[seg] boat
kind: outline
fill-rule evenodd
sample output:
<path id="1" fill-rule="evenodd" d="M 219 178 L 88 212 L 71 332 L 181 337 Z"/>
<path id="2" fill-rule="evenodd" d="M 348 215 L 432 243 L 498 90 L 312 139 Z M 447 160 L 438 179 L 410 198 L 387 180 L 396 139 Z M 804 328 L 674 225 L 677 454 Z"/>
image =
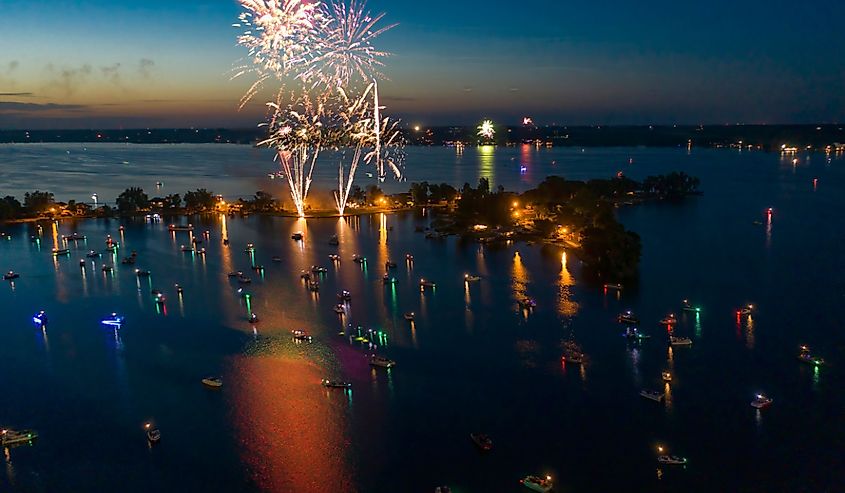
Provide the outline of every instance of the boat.
<path id="1" fill-rule="evenodd" d="M 406 254 L 405 259 L 406 257 L 406 261 L 411 262 L 415 261 L 414 260 L 414 256 L 410 254 Z"/>
<path id="2" fill-rule="evenodd" d="M 251 269 L 257 272 L 260 272 L 265 270 L 264 266 L 259 264 L 260 265 L 255 265 L 251 266 Z"/>
<path id="3" fill-rule="evenodd" d="M 622 291 L 624 288 L 622 284 L 618 283 L 606 283 L 602 285 L 605 290 L 611 290 Z"/>
<path id="4" fill-rule="evenodd" d="M 351 301 L 351 294 L 349 291 L 344 290 L 336 296 L 341 300 L 344 301 Z"/>
<path id="5" fill-rule="evenodd" d="M 617 316 L 617 322 L 625 324 L 635 324 L 639 323 L 639 319 L 635 316 L 631 310 L 627 310 Z"/>
<path id="6" fill-rule="evenodd" d="M 131 265 L 135 264 L 135 257 L 126 257 L 121 260 L 121 264 L 126 265 Z"/>
<path id="7" fill-rule="evenodd" d="M 300 278 L 307 281 L 311 279 L 311 273 L 303 270 L 300 274 Z"/>
<path id="8" fill-rule="evenodd" d="M 335 254 L 330 254 L 329 257 L 333 262 L 339 262 L 341 261 L 341 257 L 339 255 Z"/>
<path id="9" fill-rule="evenodd" d="M 178 225 L 172 224 L 168 226 L 168 230 L 171 232 L 182 231 L 193 231 L 194 228 L 192 224 L 184 225 Z"/>
<path id="10" fill-rule="evenodd" d="M 184 245 L 181 246 L 181 251 L 187 253 L 193 252 L 194 251 L 193 247 Z"/>
<path id="11" fill-rule="evenodd" d="M 671 313 L 665 317 L 658 322 L 662 325 L 667 325 L 669 326 L 676 325 L 678 321 L 674 314 Z"/>
<path id="12" fill-rule="evenodd" d="M 116 314 L 117 313 L 113 313 L 101 321 L 101 324 L 116 327 L 121 327 L 125 321 L 125 318 Z"/>
<path id="13" fill-rule="evenodd" d="M 83 235 L 78 234 L 80 233 L 75 232 L 70 235 L 64 235 L 63 234 L 62 239 L 66 241 L 78 241 L 85 240 L 87 236 Z"/>
<path id="14" fill-rule="evenodd" d="M 389 260 L 385 262 L 385 269 L 392 269 L 397 267 L 397 264 L 394 262 Z"/>
<path id="15" fill-rule="evenodd" d="M 239 277 L 243 275 L 243 272 L 239 271 L 232 271 L 234 272 L 230 272 L 226 275 L 229 277 Z"/>
<path id="16" fill-rule="evenodd" d="M 345 314 L 345 306 L 342 304 L 336 304 L 334 308 L 334 312 L 341 315 Z"/>
<path id="17" fill-rule="evenodd" d="M 159 429 L 153 427 L 149 422 L 145 424 L 146 435 L 148 440 L 150 444 L 156 444 L 160 442 L 161 437 L 161 433 Z"/>
<path id="18" fill-rule="evenodd" d="M 312 336 L 311 336 L 306 332 L 303 330 L 297 329 L 292 331 L 292 333 L 294 340 L 311 342 L 312 340 Z"/>
<path id="19" fill-rule="evenodd" d="M 17 279 L 21 276 L 19 274 L 13 271 L 9 271 L 3 275 L 3 279 L 6 280 L 12 280 Z"/>
<path id="20" fill-rule="evenodd" d="M 525 310 L 530 310 L 537 307 L 536 301 L 532 298 L 526 297 L 527 298 L 522 298 L 517 301 L 520 307 L 521 308 Z"/>
<path id="21" fill-rule="evenodd" d="M 69 255 L 70 252 L 69 249 L 59 249 L 56 248 L 52 249 L 52 255 L 55 256 Z"/>
<path id="22" fill-rule="evenodd" d="M 577 365 L 583 364 L 586 358 L 580 346 L 574 341 L 567 341 L 562 345 L 564 346 L 562 360 L 565 363 L 569 363 Z"/>
<path id="23" fill-rule="evenodd" d="M 101 254 L 100 253 L 93 250 L 90 250 L 86 255 L 87 258 L 97 258 L 101 256 Z"/>
<path id="24" fill-rule="evenodd" d="M 752 304 L 748 304 L 737 311 L 738 314 L 743 315 L 750 315 L 752 314 L 754 310 L 754 306 Z"/>
<path id="25" fill-rule="evenodd" d="M 38 433 L 33 430 L 20 430 L 20 431 L 9 429 L 3 429 L 0 433 L 0 445 L 6 447 L 16 445 L 27 444 L 38 438 Z"/>
<path id="26" fill-rule="evenodd" d="M 320 285 L 318 281 L 314 280 L 308 280 L 307 283 L 308 290 L 312 292 L 317 292 L 319 291 L 319 287 Z"/>
<path id="27" fill-rule="evenodd" d="M 213 388 L 218 388 L 222 387 L 223 383 L 222 378 L 220 377 L 207 376 L 201 380 L 202 384 L 208 387 Z"/>
<path id="28" fill-rule="evenodd" d="M 255 249 L 254 244 L 250 243 L 248 243 L 244 251 L 247 253 L 251 253 L 255 251 Z"/>
<path id="29" fill-rule="evenodd" d="M 318 266 L 312 266 L 311 269 L 312 273 L 323 274 L 328 272 L 328 269 L 324 267 Z"/>
<path id="30" fill-rule="evenodd" d="M 756 394 L 755 399 L 751 402 L 751 406 L 757 409 L 762 409 L 767 407 L 771 405 L 773 401 L 771 398 L 769 398 L 762 394 Z"/>
<path id="31" fill-rule="evenodd" d="M 464 279 L 464 281 L 468 283 L 471 282 L 476 282 L 481 280 L 481 277 L 467 274 L 465 274 Z"/>
<path id="32" fill-rule="evenodd" d="M 640 391 L 640 396 L 657 402 L 661 402 L 666 395 L 662 392 L 655 390 L 644 389 Z"/>
<path id="33" fill-rule="evenodd" d="M 671 382 L 672 380 L 672 375 L 670 371 L 663 371 L 661 375 L 662 375 L 662 380 L 665 382 Z"/>
<path id="34" fill-rule="evenodd" d="M 805 345 L 801 345 L 799 353 L 798 358 L 801 362 L 815 366 L 822 366 L 824 363 L 824 359 L 820 357 L 813 355 L 809 347 Z"/>
<path id="35" fill-rule="evenodd" d="M 251 323 L 257 323 L 259 320 L 258 316 L 254 313 L 250 313 L 248 320 Z"/>
<path id="36" fill-rule="evenodd" d="M 111 272 L 113 271 L 113 267 L 110 265 L 103 265 L 101 268 L 102 271 L 106 273 Z"/>
<path id="37" fill-rule="evenodd" d="M 480 450 L 484 451 L 488 451 L 492 450 L 493 446 L 492 439 L 488 435 L 481 433 L 470 433 L 470 437 L 473 442 Z"/>
<path id="38" fill-rule="evenodd" d="M 669 465 L 685 465 L 688 463 L 688 459 L 684 457 L 677 456 L 671 455 L 662 455 L 657 458 L 658 464 Z"/>
<path id="39" fill-rule="evenodd" d="M 248 276 L 240 275 L 237 278 L 238 283 L 243 284 L 249 284 L 252 282 L 250 278 Z"/>
<path id="40" fill-rule="evenodd" d="M 155 302 L 160 305 L 165 303 L 166 302 L 166 298 L 164 294 L 162 293 L 158 293 L 154 295 L 155 297 Z"/>
<path id="41" fill-rule="evenodd" d="M 86 261 L 84 259 L 80 259 L 80 262 L 79 263 L 81 267 L 84 267 L 86 265 Z"/>
<path id="42" fill-rule="evenodd" d="M 530 475 L 520 480 L 521 484 L 530 490 L 543 493 L 547 493 L 553 489 L 553 483 L 550 476 L 542 477 Z"/>
<path id="43" fill-rule="evenodd" d="M 415 320 L 415 316 L 414 312 L 408 312 L 403 315 L 405 320 L 409 321 L 413 321 Z"/>
<path id="44" fill-rule="evenodd" d="M 324 379 L 320 382 L 324 387 L 329 388 L 351 389 L 352 385 L 350 382 L 340 381 Z"/>
<path id="45" fill-rule="evenodd" d="M 328 241 L 328 244 L 332 246 L 338 246 L 339 244 L 339 240 L 337 235 L 332 235 Z"/>
<path id="46" fill-rule="evenodd" d="M 386 368 L 391 368 L 396 365 L 395 361 L 389 359 L 385 357 L 376 355 L 372 355 L 370 358 L 369 363 L 372 366 Z"/>
<path id="47" fill-rule="evenodd" d="M 298 241 L 302 240 L 304 237 L 303 233 L 301 232 L 296 232 L 291 235 L 291 239 Z"/>
<path id="48" fill-rule="evenodd" d="M 447 486 L 446 485 L 442 485 L 435 488 L 435 493 L 451 493 L 451 489 Z"/>
<path id="49" fill-rule="evenodd" d="M 276 262 L 282 262 L 282 258 L 279 256 L 273 256 L 271 259 L 271 261 Z"/>
<path id="50" fill-rule="evenodd" d="M 683 311 L 698 313 L 702 311 L 700 307 L 691 305 L 689 301 L 685 298 L 682 303 L 682 307 Z"/>
<path id="51" fill-rule="evenodd" d="M 138 277 L 148 277 L 151 275 L 150 271 L 146 270 L 139 269 L 135 269 L 135 272 Z"/>
<path id="52" fill-rule="evenodd" d="M 382 277 L 383 284 L 387 285 L 390 284 L 394 284 L 396 283 L 396 279 L 391 277 L 388 273 L 385 273 Z"/>
<path id="53" fill-rule="evenodd" d="M 640 332 L 637 327 L 632 326 L 628 326 L 624 334 L 622 334 L 630 340 L 637 342 L 650 338 L 651 336 Z"/>
<path id="54" fill-rule="evenodd" d="M 685 337 L 678 337 L 669 335 L 669 341 L 670 345 L 675 346 L 692 346 L 692 339 Z"/>
<path id="55" fill-rule="evenodd" d="M 435 287 L 435 283 L 430 281 L 426 281 L 425 279 L 421 279 L 419 283 L 421 287 Z"/>
<path id="56" fill-rule="evenodd" d="M 353 262 L 357 263 L 362 264 L 366 263 L 367 261 L 366 257 L 359 256 L 358 254 L 354 254 L 352 258 Z"/>
<path id="57" fill-rule="evenodd" d="M 44 310 L 41 310 L 33 316 L 32 320 L 37 326 L 44 327 L 48 324 L 48 318 Z"/>

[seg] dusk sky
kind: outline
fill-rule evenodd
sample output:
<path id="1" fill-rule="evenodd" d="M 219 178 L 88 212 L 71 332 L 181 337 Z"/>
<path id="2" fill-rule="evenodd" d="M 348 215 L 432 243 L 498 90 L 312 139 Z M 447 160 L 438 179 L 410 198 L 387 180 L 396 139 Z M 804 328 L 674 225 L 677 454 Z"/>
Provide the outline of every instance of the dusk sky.
<path id="1" fill-rule="evenodd" d="M 818 0 L 803 3 L 781 0 L 712 1 L 695 3 L 660 0 L 650 2 L 581 0 L 528 2 L 434 0 L 414 3 L 370 0 L 369 10 L 387 13 L 384 23 L 400 24 L 375 42 L 377 47 L 392 53 L 383 70 L 390 80 L 382 83 L 383 103 L 406 122 L 426 125 L 474 123 L 487 116 L 503 123 L 515 123 L 524 115 L 532 115 L 538 124 L 672 124 L 840 122 L 845 119 L 845 37 L 842 33 L 845 3 L 840 0 Z M 148 0 L 135 2 L 90 0 L 46 2 L 3 0 L 0 4 L 0 128 L 112 128 L 213 126 L 252 127 L 262 114 L 261 100 L 238 113 L 237 101 L 250 82 L 245 79 L 230 81 L 231 71 L 246 50 L 236 45 L 238 5 L 235 0 L 197 1 Z"/>

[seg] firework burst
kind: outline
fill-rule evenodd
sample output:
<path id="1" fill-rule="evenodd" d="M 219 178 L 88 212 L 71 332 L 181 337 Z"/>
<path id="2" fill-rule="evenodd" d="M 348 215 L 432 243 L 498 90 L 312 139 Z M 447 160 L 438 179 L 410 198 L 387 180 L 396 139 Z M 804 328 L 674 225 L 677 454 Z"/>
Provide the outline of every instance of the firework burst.
<path id="1" fill-rule="evenodd" d="M 335 0 L 321 5 L 322 17 L 325 21 L 320 45 L 316 50 L 320 52 L 309 62 L 308 67 L 301 75 L 303 80 L 310 81 L 315 85 L 322 84 L 328 88 L 347 86 L 356 79 L 366 82 L 384 77 L 378 70 L 384 65 L 380 58 L 388 57 L 389 53 L 375 49 L 372 44 L 373 40 L 385 32 L 393 28 L 396 24 L 378 28 L 377 25 L 386 14 L 381 14 L 371 17 L 365 2 L 358 3 L 354 0 L 347 4 Z"/>
<path id="2" fill-rule="evenodd" d="M 484 120 L 478 128 L 477 136 L 478 136 L 488 140 L 492 140 L 495 135 L 495 129 L 492 120 Z"/>

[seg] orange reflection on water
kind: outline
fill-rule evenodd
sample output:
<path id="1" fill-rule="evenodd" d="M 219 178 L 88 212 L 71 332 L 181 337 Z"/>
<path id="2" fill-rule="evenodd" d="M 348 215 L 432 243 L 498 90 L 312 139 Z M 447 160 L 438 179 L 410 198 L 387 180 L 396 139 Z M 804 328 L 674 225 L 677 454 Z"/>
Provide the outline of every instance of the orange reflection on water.
<path id="1" fill-rule="evenodd" d="M 576 302 L 572 300 L 572 293 L 571 286 L 574 286 L 575 282 L 574 278 L 568 270 L 567 261 L 567 254 L 564 250 L 561 255 L 561 269 L 559 281 L 558 307 L 558 311 L 561 315 L 569 317 L 576 315 L 578 310 L 579 306 Z"/>
<path id="2" fill-rule="evenodd" d="M 257 485 L 264 491 L 281 492 L 285 491 L 322 492 L 355 491 L 345 454 L 347 443 L 344 424 L 348 398 L 343 392 L 329 392 L 320 385 L 323 374 L 315 364 L 294 354 L 270 357 L 240 356 L 234 359 L 226 384 L 230 387 L 231 406 L 241 456 Z"/>

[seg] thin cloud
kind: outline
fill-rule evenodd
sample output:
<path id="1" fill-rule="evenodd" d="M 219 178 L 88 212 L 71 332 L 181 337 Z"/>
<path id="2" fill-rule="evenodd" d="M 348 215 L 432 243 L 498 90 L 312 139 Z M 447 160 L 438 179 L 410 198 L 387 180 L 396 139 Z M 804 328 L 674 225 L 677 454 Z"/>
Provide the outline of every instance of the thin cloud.
<path id="1" fill-rule="evenodd" d="M 152 77 L 152 70 L 156 64 L 153 60 L 146 58 L 142 58 L 139 62 L 138 72 L 140 77 L 146 80 L 150 80 Z"/>
<path id="2" fill-rule="evenodd" d="M 48 103 L 41 104 L 35 103 L 9 102 L 0 102 L 0 113 L 39 113 L 49 111 L 70 111 L 72 112 L 82 110 L 88 107 L 84 105 Z"/>
<path id="3" fill-rule="evenodd" d="M 35 97 L 34 93 L 30 92 L 0 92 L 0 97 L 24 97 L 28 98 L 31 97 Z"/>
<path id="4" fill-rule="evenodd" d="M 46 89 L 56 89 L 63 93 L 64 97 L 72 95 L 76 92 L 80 85 L 84 83 L 92 73 L 93 69 L 90 65 L 85 64 L 77 68 L 62 68 L 58 69 L 52 64 L 48 64 L 46 68 L 51 77 L 45 86 Z"/>

